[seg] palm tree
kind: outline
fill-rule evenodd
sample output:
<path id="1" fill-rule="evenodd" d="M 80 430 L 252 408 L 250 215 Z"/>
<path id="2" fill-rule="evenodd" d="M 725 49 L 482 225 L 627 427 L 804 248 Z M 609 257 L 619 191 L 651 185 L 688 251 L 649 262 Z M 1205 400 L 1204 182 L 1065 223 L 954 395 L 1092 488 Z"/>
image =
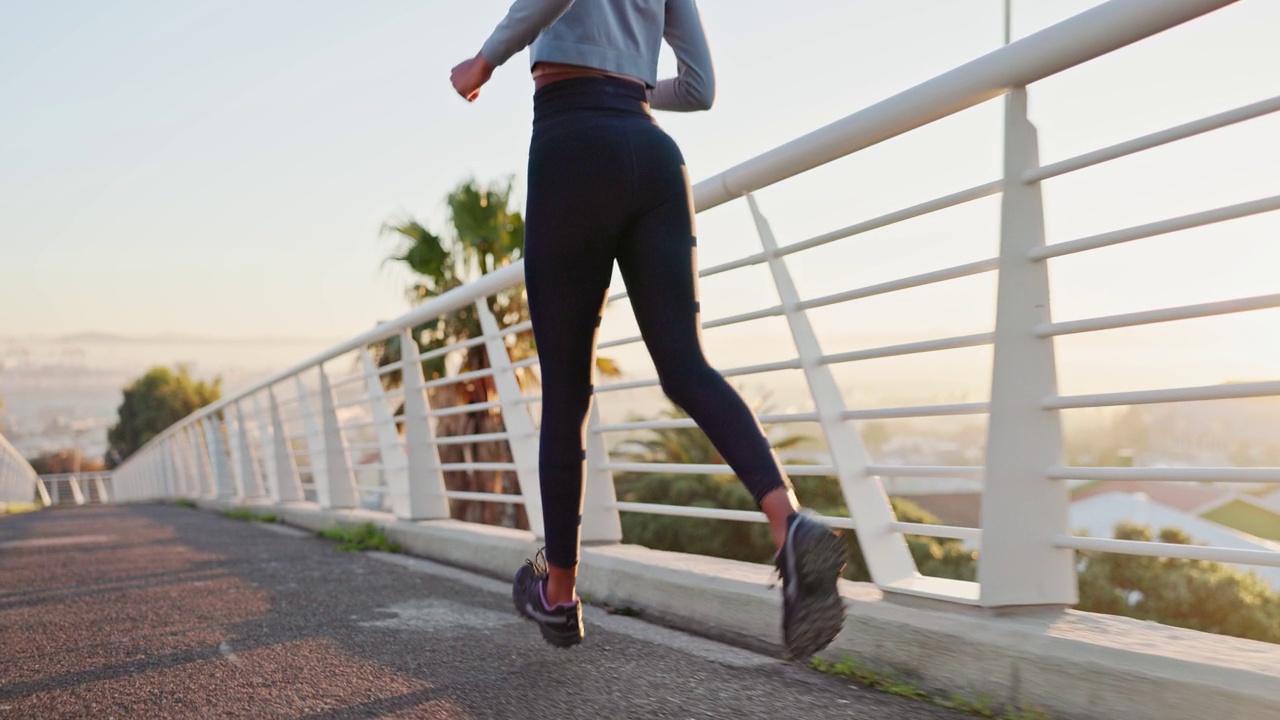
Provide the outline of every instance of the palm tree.
<path id="1" fill-rule="evenodd" d="M 452 232 L 439 236 L 411 217 L 397 218 L 385 224 L 383 231 L 400 239 L 396 250 L 386 261 L 403 263 L 417 275 L 407 290 L 408 300 L 414 305 L 466 284 L 519 260 L 524 254 L 524 220 L 511 206 L 512 179 L 483 185 L 472 179 L 462 181 L 447 197 Z M 474 310 L 468 307 L 412 328 L 412 334 L 424 351 L 446 347 L 481 334 L 480 323 Z M 497 398 L 493 378 L 483 377 L 469 382 L 435 387 L 430 393 L 431 406 L 437 408 L 491 402 Z M 447 489 L 476 492 L 517 493 L 517 481 L 510 471 L 452 471 L 444 474 Z M 472 521 L 528 528 L 523 508 L 470 501 L 453 501 L 452 517 Z M 505 431 L 500 411 L 489 410 L 441 417 L 435 429 L 438 436 L 458 436 Z M 512 458 L 506 441 L 439 445 L 441 462 L 510 462 Z M 528 321 L 529 313 L 524 287 L 517 286 L 488 297 L 488 306 L 502 328 Z M 514 362 L 535 356 L 536 352 L 531 330 L 506 337 L 507 351 Z M 398 335 L 370 347 L 379 367 L 398 362 L 402 356 Z M 484 345 L 458 351 L 461 373 L 489 367 L 488 353 Z M 423 362 L 424 377 L 434 379 L 446 376 L 446 358 L 442 356 Z M 537 386 L 538 379 L 531 367 L 517 370 L 517 377 L 523 387 Z M 596 363 L 601 375 L 614 376 L 621 374 L 616 364 L 601 357 Z M 382 375 L 383 386 L 390 390 L 403 382 L 398 370 Z"/>
<path id="2" fill-rule="evenodd" d="M 511 179 L 483 186 L 471 178 L 459 184 L 447 197 L 452 232 L 442 236 L 434 233 L 412 217 L 397 218 L 384 225 L 384 233 L 397 236 L 400 244 L 386 262 L 404 262 L 416 275 L 406 294 L 413 305 L 461 286 L 520 259 L 524 244 L 524 223 L 520 213 L 511 208 Z M 412 328 L 412 333 L 425 352 L 480 335 L 480 322 L 474 309 L 467 307 Z M 495 401 L 496 392 L 492 378 L 485 377 L 466 382 L 433 388 L 429 395 L 432 407 L 437 408 Z M 517 492 L 514 474 L 506 471 L 453 471 L 445 473 L 446 488 L 453 490 L 506 493 Z M 493 410 L 441 417 L 435 429 L 439 437 L 501 432 L 505 429 L 500 412 Z M 509 446 L 502 441 L 439 445 L 440 458 L 443 463 L 474 462 L 511 462 Z M 454 501 L 452 515 L 463 520 L 528 527 L 522 508 L 513 510 L 496 503 Z M 523 287 L 513 287 L 487 298 L 489 307 L 503 328 L 528 320 L 528 310 Z M 488 352 L 483 345 L 460 350 L 460 373 L 489 367 Z M 370 347 L 379 366 L 395 363 L 402 357 L 398 335 Z M 512 360 L 528 358 L 534 353 L 532 333 L 527 331 L 505 339 Z M 445 356 L 423 362 L 424 375 L 430 380 L 446 375 Z M 383 375 L 383 384 L 390 390 L 403 382 L 399 370 Z M 537 381 L 528 371 L 520 379 L 525 383 Z"/>

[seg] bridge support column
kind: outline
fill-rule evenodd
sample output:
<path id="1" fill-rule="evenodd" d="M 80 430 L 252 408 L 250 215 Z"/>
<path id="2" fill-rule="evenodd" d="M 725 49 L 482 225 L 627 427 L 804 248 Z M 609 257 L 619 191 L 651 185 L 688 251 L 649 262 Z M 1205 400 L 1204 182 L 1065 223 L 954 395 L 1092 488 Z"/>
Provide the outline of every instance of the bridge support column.
<path id="1" fill-rule="evenodd" d="M 1047 479 L 1047 468 L 1061 463 L 1062 435 L 1059 414 L 1042 406 L 1043 399 L 1057 394 L 1055 353 L 1052 339 L 1037 336 L 1035 326 L 1051 321 L 1048 265 L 1029 256 L 1030 251 L 1045 244 L 1043 205 L 1040 185 L 1022 180 L 1028 171 L 1039 166 L 1037 132 L 1027 117 L 1027 91 L 1018 87 L 1007 95 L 1004 178 L 991 408 L 981 511 L 983 534 L 979 564 L 980 604 L 987 607 L 1073 604 L 1078 600 L 1073 551 L 1055 547 L 1054 537 L 1068 532 L 1068 493 L 1064 482 Z"/>
<path id="2" fill-rule="evenodd" d="M 402 362 L 401 369 L 403 392 L 403 421 L 407 467 L 405 505 L 395 511 L 398 517 L 413 520 L 447 519 L 451 516 L 439 454 L 429 416 L 430 408 L 426 393 L 424 376 L 420 359 L 421 347 L 413 337 L 410 329 L 405 328 L 399 336 Z"/>

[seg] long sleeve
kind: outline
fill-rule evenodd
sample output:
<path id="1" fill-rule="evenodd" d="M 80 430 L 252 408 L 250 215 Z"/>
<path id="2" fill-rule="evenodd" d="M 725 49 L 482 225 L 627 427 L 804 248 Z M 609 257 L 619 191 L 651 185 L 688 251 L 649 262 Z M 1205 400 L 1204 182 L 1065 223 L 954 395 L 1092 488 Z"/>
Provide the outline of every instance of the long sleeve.
<path id="1" fill-rule="evenodd" d="M 481 51 L 485 58 L 496 66 L 501 66 L 513 56 L 528 46 L 548 27 L 555 23 L 569 8 L 575 0 L 516 0 L 505 17 L 484 44 Z"/>
<path id="2" fill-rule="evenodd" d="M 677 59 L 677 77 L 661 80 L 649 93 L 650 106 L 657 110 L 680 111 L 692 111 L 707 110 L 712 106 L 715 96 L 715 78 L 710 52 L 701 20 L 694 0 L 666 0 L 665 13 L 664 38 L 674 51 Z"/>

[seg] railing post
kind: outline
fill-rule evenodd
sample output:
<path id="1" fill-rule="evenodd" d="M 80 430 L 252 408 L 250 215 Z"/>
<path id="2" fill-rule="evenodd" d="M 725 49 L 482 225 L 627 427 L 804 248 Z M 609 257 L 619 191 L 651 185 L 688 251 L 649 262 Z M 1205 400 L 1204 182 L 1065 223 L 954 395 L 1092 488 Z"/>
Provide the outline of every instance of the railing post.
<path id="1" fill-rule="evenodd" d="M 276 460 L 276 449 L 274 441 L 274 428 L 267 415 L 258 393 L 254 393 L 250 398 L 252 405 L 252 412 L 257 429 L 258 442 L 265 495 L 274 503 L 280 502 L 279 489 L 278 466 Z"/>
<path id="2" fill-rule="evenodd" d="M 383 472 L 393 513 L 398 517 L 405 518 L 409 517 L 410 476 L 407 457 L 390 410 L 387 404 L 387 395 L 381 383 L 381 377 L 377 367 L 366 348 L 362 348 L 359 352 L 376 433 Z"/>
<path id="3" fill-rule="evenodd" d="M 794 342 L 848 509 L 856 527 L 860 544 L 873 581 L 886 590 L 894 583 L 912 579 L 918 575 L 916 566 L 902 534 L 892 529 L 896 518 L 880 479 L 867 473 L 868 457 L 860 436 L 851 422 L 843 418 L 845 407 L 842 394 L 830 368 L 820 361 L 823 355 L 819 341 L 805 312 L 798 308 L 801 298 L 783 258 L 778 255 L 778 246 L 772 230 L 753 196 L 746 195 Z"/>
<path id="4" fill-rule="evenodd" d="M 1036 129 L 1027 118 L 1026 88 L 1016 88 L 1007 95 L 1003 202 L 990 421 L 986 457 L 986 473 L 981 505 L 983 535 L 978 572 L 982 606 L 1069 605 L 1078 601 L 1073 551 L 1054 547 L 1053 536 L 1068 532 L 1068 495 L 1065 483 L 1047 479 L 1046 468 L 1061 463 L 1062 439 L 1059 414 L 1041 407 L 1042 398 L 1058 394 L 1053 340 L 1036 336 L 1034 326 L 1051 321 L 1048 265 L 1031 259 L 1028 254 L 1045 243 L 1042 197 L 1039 184 L 1023 182 L 1023 174 L 1039 165 Z"/>
<path id="5" fill-rule="evenodd" d="M 308 466 L 317 503 L 324 507 L 328 507 L 327 469 L 325 459 L 325 450 L 323 429 L 317 413 L 308 397 L 309 393 L 299 374 L 294 377 L 299 410 L 302 418 L 306 440 Z"/>
<path id="6" fill-rule="evenodd" d="M 189 446 L 186 435 L 186 426 L 174 432 L 171 441 L 173 445 L 175 462 L 178 468 L 179 486 L 178 491 L 182 497 L 194 497 L 193 488 L 198 483 L 190 457 Z"/>
<path id="7" fill-rule="evenodd" d="M 230 474 L 227 454 L 224 441 L 222 423 L 214 413 L 201 420 L 206 438 L 206 444 L 215 486 L 215 497 L 221 499 L 234 497 L 236 492 L 234 481 Z"/>
<path id="8" fill-rule="evenodd" d="M 46 485 L 42 478 L 37 478 L 36 484 L 36 488 L 44 507 L 48 507 L 52 505 L 53 501 Z"/>
<path id="9" fill-rule="evenodd" d="M 252 499 L 263 498 L 265 494 L 259 469 L 249 436 L 240 401 L 234 404 L 238 434 L 241 486 L 242 496 L 246 499 Z"/>
<path id="10" fill-rule="evenodd" d="M 497 322 L 487 304 L 487 298 L 481 298 L 475 303 L 494 381 L 503 415 L 504 426 L 509 436 L 509 444 L 516 470 L 517 479 L 531 530 L 537 538 L 545 538 L 541 502 L 538 462 L 538 437 L 513 368 L 507 347 L 501 335 Z"/>
<path id="11" fill-rule="evenodd" d="M 216 485 L 213 474 L 209 464 L 209 455 L 205 445 L 205 438 L 202 422 L 198 421 L 188 426 L 186 430 L 188 446 L 191 460 L 198 482 L 199 491 L 197 497 L 212 497 L 216 495 Z"/>
<path id="12" fill-rule="evenodd" d="M 68 485 L 72 493 L 73 499 L 76 505 L 85 505 L 85 499 L 78 482 L 78 477 L 73 474 L 68 477 Z"/>
<path id="13" fill-rule="evenodd" d="M 168 475 L 166 486 L 166 496 L 170 498 L 176 497 L 184 494 L 184 487 L 185 483 L 177 455 L 177 447 L 176 438 L 171 435 L 163 444 L 166 471 Z"/>
<path id="14" fill-rule="evenodd" d="M 429 404 L 426 393 L 424 376 L 420 360 L 421 348 L 407 327 L 400 334 L 402 383 L 404 396 L 403 422 L 409 481 L 408 485 L 407 504 L 402 515 L 397 509 L 397 515 L 405 519 L 416 520 L 446 519 L 451 516 L 441 463 L 429 416 Z"/>
<path id="15" fill-rule="evenodd" d="M 94 480 L 99 498 L 101 504 L 108 504 L 114 500 L 110 496 L 109 498 L 104 479 L 102 475 L 95 475 Z"/>
<path id="16" fill-rule="evenodd" d="M 304 496 L 298 471 L 289 439 L 279 408 L 278 402 L 272 387 L 267 388 L 272 433 L 273 455 L 275 467 L 273 476 L 275 493 L 274 498 L 277 502 L 294 502 L 303 500 Z"/>
<path id="17" fill-rule="evenodd" d="M 585 492 L 580 540 L 585 544 L 614 544 L 622 542 L 622 531 L 617 503 L 616 490 L 612 472 L 603 468 L 609 461 L 608 451 L 599 428 L 601 424 L 597 402 L 593 399 L 589 415 L 586 442 Z"/>
<path id="18" fill-rule="evenodd" d="M 348 451 L 345 439 L 337 414 L 334 393 L 322 364 L 318 364 L 321 410 L 321 422 L 325 463 L 323 478 L 316 479 L 317 495 L 322 507 L 334 509 L 349 509 L 358 507 L 355 483 L 348 456 Z"/>

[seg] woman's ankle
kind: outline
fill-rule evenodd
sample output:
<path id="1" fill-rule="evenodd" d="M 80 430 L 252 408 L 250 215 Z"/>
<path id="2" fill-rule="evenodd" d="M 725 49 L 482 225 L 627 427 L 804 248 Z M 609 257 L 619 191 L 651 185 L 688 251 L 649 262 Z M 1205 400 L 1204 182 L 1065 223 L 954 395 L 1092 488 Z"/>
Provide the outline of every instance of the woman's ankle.
<path id="1" fill-rule="evenodd" d="M 548 566 L 548 577 L 543 589 L 545 602 L 550 606 L 561 604 L 570 604 L 576 601 L 576 579 L 577 567 L 569 568 L 561 568 L 554 566 Z"/>

